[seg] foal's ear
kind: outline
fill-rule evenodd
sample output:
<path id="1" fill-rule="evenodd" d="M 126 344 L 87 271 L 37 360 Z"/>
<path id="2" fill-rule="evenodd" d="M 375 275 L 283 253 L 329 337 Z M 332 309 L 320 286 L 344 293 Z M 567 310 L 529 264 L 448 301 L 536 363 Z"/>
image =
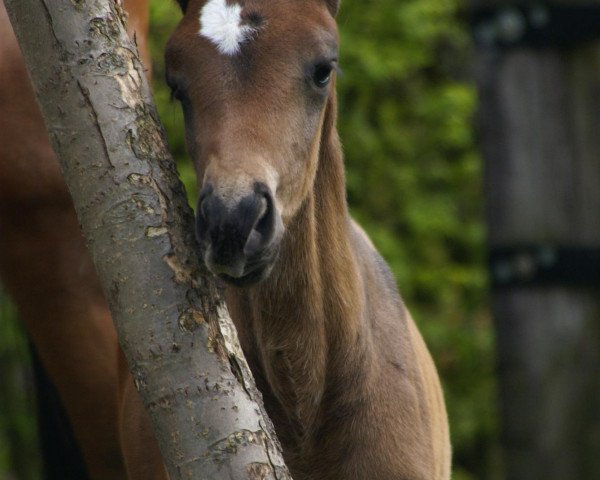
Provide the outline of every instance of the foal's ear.
<path id="1" fill-rule="evenodd" d="M 335 17 L 339 9 L 340 0 L 324 0 L 327 7 L 333 16 Z"/>
<path id="2" fill-rule="evenodd" d="M 182 12 L 185 12 L 187 8 L 188 4 L 188 0 L 177 0 L 177 3 L 180 5 Z"/>

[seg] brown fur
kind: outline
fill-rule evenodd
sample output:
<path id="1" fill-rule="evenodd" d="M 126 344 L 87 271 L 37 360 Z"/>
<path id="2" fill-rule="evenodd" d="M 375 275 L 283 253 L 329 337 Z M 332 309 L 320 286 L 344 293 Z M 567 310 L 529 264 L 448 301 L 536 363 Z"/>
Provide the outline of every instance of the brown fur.
<path id="1" fill-rule="evenodd" d="M 19 49 L 2 2 L 0 1 L 0 149 L 0 275 L 3 287 L 11 294 L 38 353 L 62 400 L 85 459 L 91 478 L 106 480 L 127 478 L 125 464 L 140 462 L 132 452 L 141 445 L 157 458 L 154 439 L 144 440 L 139 433 L 148 431 L 148 423 L 135 390 L 129 387 L 131 378 L 126 368 L 117 369 L 121 355 L 109 311 L 99 286 L 95 271 L 81 235 L 77 219 L 57 161 L 51 148 L 43 121 L 34 97 Z M 130 13 L 131 33 L 135 31 L 145 62 L 150 61 L 146 45 L 148 13 L 147 0 L 125 0 L 125 7 Z M 121 450 L 121 434 L 130 450 L 125 449 L 126 461 Z M 119 417 L 120 410 L 127 413 L 126 417 Z M 123 386 L 119 394 L 119 380 Z"/>
<path id="2" fill-rule="evenodd" d="M 250 192 L 255 181 L 269 185 L 285 227 L 280 246 L 280 255 L 267 279 L 250 287 L 227 286 L 226 301 L 239 331 L 241 342 L 284 448 L 284 455 L 295 479 L 386 479 L 441 480 L 450 478 L 450 450 L 446 412 L 436 368 L 415 325 L 398 294 L 391 273 L 362 230 L 351 221 L 346 204 L 343 160 L 335 126 L 336 107 L 334 81 L 324 102 L 305 89 L 301 65 L 329 54 L 338 36 L 330 12 L 336 12 L 335 2 L 320 0 L 244 1 L 245 12 L 256 11 L 265 18 L 266 26 L 234 57 L 221 56 L 209 41 L 198 37 L 198 15 L 203 2 L 190 0 L 185 17 L 168 44 L 167 63 L 172 85 L 184 96 L 188 144 L 201 186 L 210 183 L 221 198 L 233 205 Z"/>

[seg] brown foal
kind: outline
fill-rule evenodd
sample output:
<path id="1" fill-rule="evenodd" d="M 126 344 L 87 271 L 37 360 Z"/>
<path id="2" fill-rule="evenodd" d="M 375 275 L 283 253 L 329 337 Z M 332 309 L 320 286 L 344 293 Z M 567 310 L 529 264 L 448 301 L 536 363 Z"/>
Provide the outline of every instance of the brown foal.
<path id="1" fill-rule="evenodd" d="M 185 15 L 166 47 L 167 80 L 184 111 L 188 149 L 195 165 L 201 193 L 197 211 L 197 232 L 206 266 L 226 284 L 226 300 L 251 367 L 284 449 L 285 458 L 295 479 L 385 479 L 442 480 L 450 477 L 450 448 L 444 400 L 435 366 L 411 317 L 398 295 L 393 276 L 363 231 L 350 219 L 346 203 L 343 159 L 336 129 L 335 79 L 338 54 L 338 36 L 334 18 L 338 8 L 338 0 L 191 0 L 180 2 Z"/>

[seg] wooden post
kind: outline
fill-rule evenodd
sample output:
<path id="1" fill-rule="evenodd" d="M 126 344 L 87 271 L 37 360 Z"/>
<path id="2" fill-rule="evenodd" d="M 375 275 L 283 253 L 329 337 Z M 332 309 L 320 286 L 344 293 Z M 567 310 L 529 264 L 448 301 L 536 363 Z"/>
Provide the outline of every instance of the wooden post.
<path id="1" fill-rule="evenodd" d="M 479 46 L 476 61 L 480 99 L 479 127 L 485 162 L 485 190 L 493 283 L 492 306 L 496 325 L 502 422 L 502 439 L 507 479 L 552 480 L 600 478 L 600 286 L 598 282 L 600 242 L 600 44 L 590 39 L 594 32 L 583 32 L 587 22 L 600 33 L 600 7 L 586 2 L 587 13 L 578 21 L 577 2 L 560 2 L 561 15 L 537 1 L 522 1 L 519 8 L 506 6 L 507 2 L 474 0 L 474 35 Z M 489 7 L 484 19 L 476 14 Z M 580 267 L 572 265 L 574 257 L 580 260 Z M 572 25 L 560 24 L 571 18 Z"/>

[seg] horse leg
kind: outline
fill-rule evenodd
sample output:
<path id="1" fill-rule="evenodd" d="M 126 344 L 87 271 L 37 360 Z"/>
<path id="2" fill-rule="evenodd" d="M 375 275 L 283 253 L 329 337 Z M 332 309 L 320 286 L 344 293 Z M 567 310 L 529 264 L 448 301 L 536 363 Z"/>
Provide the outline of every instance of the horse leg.
<path id="1" fill-rule="evenodd" d="M 74 478 L 82 480 L 91 480 L 82 455 L 80 447 L 75 438 L 71 424 L 60 397 L 41 362 L 33 345 L 29 342 L 33 374 L 36 396 L 36 406 L 39 447 L 42 460 L 42 469 L 44 480 L 62 480 L 68 478 Z"/>
<path id="2" fill-rule="evenodd" d="M 49 375 L 56 387 L 70 419 L 91 477 L 101 479 L 125 479 L 118 435 L 117 340 L 111 317 L 96 278 L 95 271 L 88 254 L 71 203 L 65 198 L 49 198 L 41 204 L 3 203 L 0 215 L 0 269 L 3 283 L 15 302 L 37 351 Z"/>

